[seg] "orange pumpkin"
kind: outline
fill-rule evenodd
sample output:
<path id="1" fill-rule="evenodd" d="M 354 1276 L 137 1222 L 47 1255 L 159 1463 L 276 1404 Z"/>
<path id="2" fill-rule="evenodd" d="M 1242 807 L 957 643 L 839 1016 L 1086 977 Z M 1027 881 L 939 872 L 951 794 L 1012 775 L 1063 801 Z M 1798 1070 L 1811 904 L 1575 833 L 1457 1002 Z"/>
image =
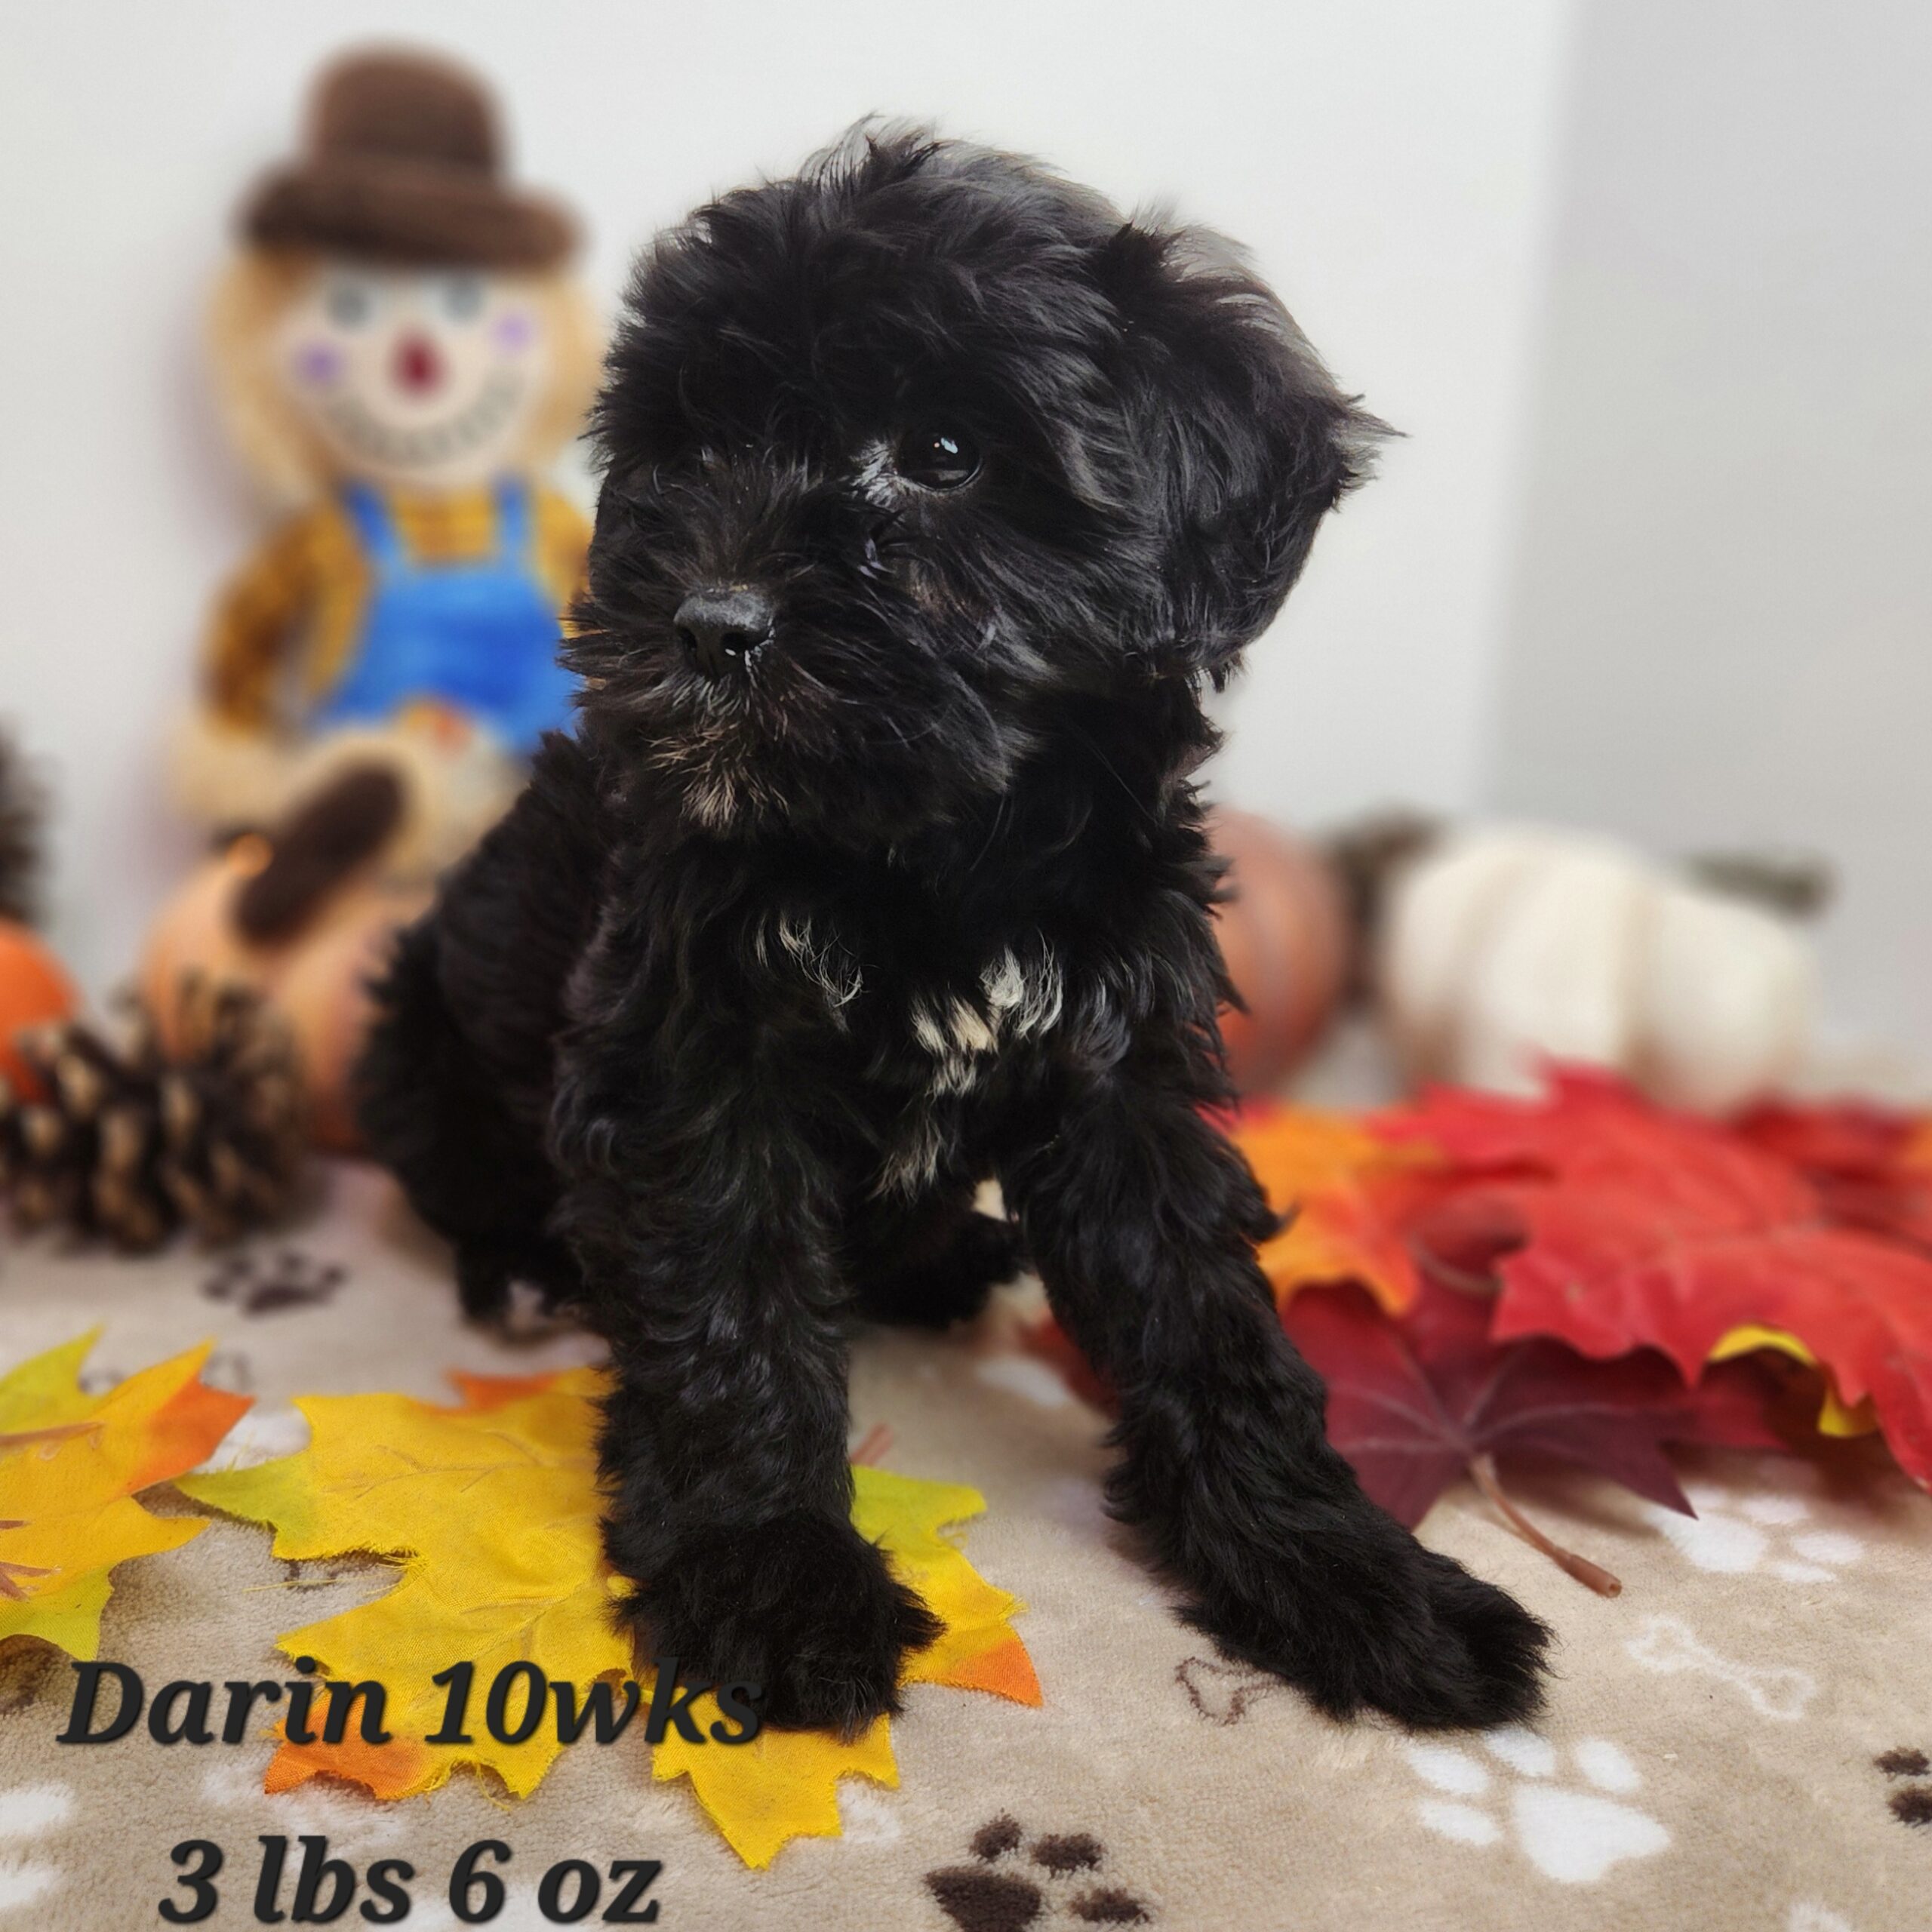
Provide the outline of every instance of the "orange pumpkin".
<path id="1" fill-rule="evenodd" d="M 66 972 L 45 943 L 31 929 L 14 921 L 0 918 L 0 1072 L 19 1093 L 38 1094 L 38 1083 L 14 1048 L 15 1036 L 22 1031 L 70 1017 L 78 1006 L 78 995 Z"/>
<path id="2" fill-rule="evenodd" d="M 1211 814 L 1209 835 L 1216 849 L 1231 863 L 1226 886 L 1232 896 L 1218 909 L 1217 935 L 1229 975 L 1247 1011 L 1223 1010 L 1222 1026 L 1235 1086 L 1244 1094 L 1269 1091 L 1286 1076 L 1325 1028 L 1341 996 L 1349 961 L 1349 924 L 1341 891 L 1331 869 L 1316 851 L 1261 818 L 1222 810 Z"/>
<path id="3" fill-rule="evenodd" d="M 267 848 L 261 841 L 244 838 L 200 867 L 164 909 L 150 931 L 138 979 L 143 998 L 170 1045 L 180 1011 L 180 990 L 191 977 L 248 986 L 260 992 L 289 1025 L 304 1077 L 315 1139 L 323 1146 L 351 1152 L 356 1144 L 349 1091 L 349 1076 L 370 1022 L 368 983 L 384 966 L 393 934 L 426 907 L 429 889 L 358 884 L 333 894 L 313 920 L 287 941 L 263 946 L 248 943 L 237 930 L 232 903 L 248 880 L 266 862 Z"/>

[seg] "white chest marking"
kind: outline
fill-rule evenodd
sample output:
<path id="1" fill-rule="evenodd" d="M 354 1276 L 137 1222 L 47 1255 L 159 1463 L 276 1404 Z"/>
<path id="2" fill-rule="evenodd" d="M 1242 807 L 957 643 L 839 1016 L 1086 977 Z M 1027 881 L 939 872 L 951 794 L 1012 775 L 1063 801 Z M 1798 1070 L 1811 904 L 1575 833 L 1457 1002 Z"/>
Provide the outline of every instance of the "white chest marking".
<path id="1" fill-rule="evenodd" d="M 808 918 L 795 918 L 787 910 L 778 915 L 775 928 L 780 945 L 809 980 L 818 988 L 835 1017 L 863 990 L 863 976 L 859 964 L 835 938 L 819 941 Z"/>
<path id="2" fill-rule="evenodd" d="M 1036 958 L 1023 964 L 1010 947 L 982 974 L 982 989 L 995 1026 L 1008 1026 L 1015 1037 L 1023 1038 L 1048 1031 L 1059 1020 L 1063 1004 L 1063 983 L 1059 964 L 1051 952 L 1043 949 Z"/>
<path id="3" fill-rule="evenodd" d="M 928 1089 L 934 1094 L 964 1094 L 972 1089 L 984 1069 L 984 1063 L 1003 1043 L 1043 1034 L 1058 1021 L 1063 1004 L 1063 977 L 1056 959 L 1044 949 L 1037 957 L 1025 962 L 1009 947 L 986 967 L 980 977 L 980 998 L 977 1002 L 955 998 L 940 1009 L 924 1001 L 915 1001 L 909 1016 L 913 1037 L 934 1063 Z"/>

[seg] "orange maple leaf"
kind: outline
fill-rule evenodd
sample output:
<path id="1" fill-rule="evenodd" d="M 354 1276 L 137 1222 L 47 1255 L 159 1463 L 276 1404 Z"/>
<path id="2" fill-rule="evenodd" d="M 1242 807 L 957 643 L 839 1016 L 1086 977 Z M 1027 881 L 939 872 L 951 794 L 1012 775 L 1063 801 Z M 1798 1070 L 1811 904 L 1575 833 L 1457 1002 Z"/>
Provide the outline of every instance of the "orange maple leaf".
<path id="1" fill-rule="evenodd" d="M 78 1386 L 78 1368 L 99 1335 L 97 1330 L 21 1364 L 0 1382 L 0 1637 L 37 1636 L 85 1662 L 99 1653 L 100 1616 L 111 1592 L 110 1572 L 118 1562 L 180 1546 L 205 1526 L 193 1518 L 156 1517 L 134 1500 L 138 1494 L 204 1461 L 250 1404 L 248 1399 L 207 1386 L 198 1377 L 211 1343 L 138 1371 L 104 1393 L 91 1395 Z"/>
<path id="2" fill-rule="evenodd" d="M 1404 1223 L 1434 1189 L 1443 1164 L 1432 1150 L 1419 1140 L 1392 1141 L 1360 1118 L 1297 1107 L 1251 1109 L 1235 1120 L 1230 1137 L 1248 1161 L 1275 1212 L 1290 1217 L 1283 1230 L 1261 1244 L 1257 1256 L 1282 1305 L 1303 1287 L 1354 1281 L 1366 1287 L 1386 1310 L 1398 1315 L 1415 1303 L 1420 1281 Z"/>

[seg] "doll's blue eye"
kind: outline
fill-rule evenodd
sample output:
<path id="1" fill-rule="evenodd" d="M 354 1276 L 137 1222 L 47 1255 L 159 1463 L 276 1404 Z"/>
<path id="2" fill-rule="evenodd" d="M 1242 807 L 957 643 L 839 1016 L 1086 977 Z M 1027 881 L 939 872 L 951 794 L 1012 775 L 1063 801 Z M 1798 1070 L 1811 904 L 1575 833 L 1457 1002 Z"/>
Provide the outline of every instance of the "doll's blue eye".
<path id="1" fill-rule="evenodd" d="M 365 284 L 348 280 L 332 281 L 325 292 L 324 309 L 331 321 L 345 329 L 359 328 L 368 322 L 374 312 L 374 301 L 372 292 Z"/>
<path id="2" fill-rule="evenodd" d="M 442 278 L 438 286 L 437 299 L 444 314 L 453 321 L 466 321 L 474 320 L 481 312 L 485 302 L 485 288 L 481 278 L 472 275 L 457 275 Z"/>

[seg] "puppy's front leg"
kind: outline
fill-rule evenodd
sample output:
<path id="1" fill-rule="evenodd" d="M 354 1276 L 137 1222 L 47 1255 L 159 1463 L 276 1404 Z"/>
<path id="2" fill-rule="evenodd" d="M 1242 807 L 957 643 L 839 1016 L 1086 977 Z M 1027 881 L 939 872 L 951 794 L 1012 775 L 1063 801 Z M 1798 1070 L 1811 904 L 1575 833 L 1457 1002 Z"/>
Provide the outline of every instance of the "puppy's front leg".
<path id="1" fill-rule="evenodd" d="M 568 1177 L 562 1220 L 586 1272 L 589 1316 L 611 1343 L 617 1385 L 606 1405 L 601 1457 L 611 1503 L 604 1529 L 612 1563 L 638 1586 L 628 1604 L 658 1654 L 676 1654 L 689 1676 L 759 1683 L 766 1722 L 855 1731 L 896 1705 L 901 1657 L 935 1638 L 939 1626 L 851 1524 L 843 1284 L 828 1231 L 829 1180 L 814 1136 L 792 1112 L 796 1083 L 718 1055 L 704 1081 L 614 1081 L 611 1069 L 637 1062 L 599 1048 L 586 1055 L 598 1074 L 564 1083 L 556 1140 Z"/>
<path id="2" fill-rule="evenodd" d="M 1284 1336 L 1252 1244 L 1271 1223 L 1246 1164 L 1173 1082 L 1129 1067 L 1091 1077 L 1001 1175 L 1058 1316 L 1119 1392 L 1122 1416 L 1114 1438 L 1124 1455 L 1109 1483 L 1115 1513 L 1144 1529 L 1158 1561 L 1189 1590 L 1186 1617 L 1229 1654 L 1280 1674 L 1337 1716 L 1372 1706 L 1417 1727 L 1486 1726 L 1523 1716 L 1537 1706 L 1546 1629 L 1504 1593 L 1422 1545 L 1362 1494 L 1348 1466 L 1324 1440 L 1321 1382 Z"/>

